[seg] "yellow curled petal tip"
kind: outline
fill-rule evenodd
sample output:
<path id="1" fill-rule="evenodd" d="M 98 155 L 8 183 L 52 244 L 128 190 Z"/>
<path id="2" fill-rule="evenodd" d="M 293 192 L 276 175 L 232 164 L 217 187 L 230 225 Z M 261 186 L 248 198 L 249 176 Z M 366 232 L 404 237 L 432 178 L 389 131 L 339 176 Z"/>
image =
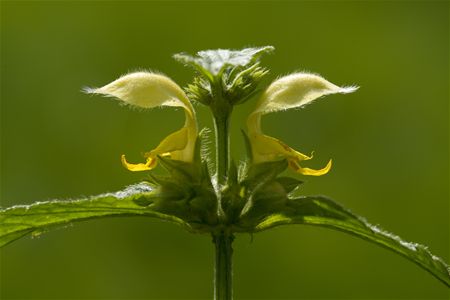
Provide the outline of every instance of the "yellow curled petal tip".
<path id="1" fill-rule="evenodd" d="M 308 168 L 304 168 L 299 165 L 297 161 L 289 160 L 289 167 L 298 173 L 303 174 L 301 175 L 316 176 L 321 176 L 326 174 L 330 171 L 332 164 L 332 160 L 330 159 L 326 166 L 324 168 L 317 170 Z"/>
<path id="2" fill-rule="evenodd" d="M 136 164 L 128 163 L 124 154 L 121 157 L 121 161 L 123 166 L 130 171 L 135 171 L 133 172 L 141 171 L 145 171 L 153 169 L 156 165 L 157 163 L 157 159 L 154 157 L 147 157 L 147 159 L 146 163 L 140 163 Z"/>
<path id="3" fill-rule="evenodd" d="M 289 152 L 291 152 L 292 153 L 288 156 L 288 159 L 294 160 L 299 162 L 302 161 L 307 160 L 311 160 L 313 157 L 314 152 L 313 150 L 309 156 L 293 149 L 289 147 Z"/>

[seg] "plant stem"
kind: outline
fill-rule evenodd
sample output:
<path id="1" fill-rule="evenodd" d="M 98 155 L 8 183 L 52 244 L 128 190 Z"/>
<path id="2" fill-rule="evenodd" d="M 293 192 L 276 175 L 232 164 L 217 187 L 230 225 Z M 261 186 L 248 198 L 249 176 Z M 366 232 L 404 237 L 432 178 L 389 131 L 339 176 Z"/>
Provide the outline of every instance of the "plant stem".
<path id="1" fill-rule="evenodd" d="M 210 107 L 213 115 L 214 120 L 216 148 L 216 165 L 217 187 L 217 198 L 218 202 L 217 210 L 220 226 L 223 226 L 226 222 L 227 217 L 223 209 L 223 190 L 226 185 L 230 163 L 230 143 L 229 132 L 230 118 L 233 107 L 222 95 L 222 87 L 219 80 L 215 90 L 215 98 Z M 212 234 L 215 247 L 215 268 L 214 291 L 214 300 L 232 300 L 232 244 L 234 237 L 231 232 L 221 229 Z"/>
<path id="2" fill-rule="evenodd" d="M 216 144 L 216 161 L 217 179 L 220 186 L 223 186 L 226 182 L 227 177 L 229 168 L 230 158 L 229 126 L 230 120 L 230 116 L 232 111 L 231 107 L 226 107 L 226 106 L 213 111 L 214 117 L 215 134 Z"/>
<path id="3" fill-rule="evenodd" d="M 233 300 L 232 289 L 232 252 L 233 254 L 232 243 L 235 237 L 231 234 L 228 234 L 223 232 L 217 234 L 213 234 L 213 241 L 215 245 L 215 270 L 214 293 L 214 300 Z"/>

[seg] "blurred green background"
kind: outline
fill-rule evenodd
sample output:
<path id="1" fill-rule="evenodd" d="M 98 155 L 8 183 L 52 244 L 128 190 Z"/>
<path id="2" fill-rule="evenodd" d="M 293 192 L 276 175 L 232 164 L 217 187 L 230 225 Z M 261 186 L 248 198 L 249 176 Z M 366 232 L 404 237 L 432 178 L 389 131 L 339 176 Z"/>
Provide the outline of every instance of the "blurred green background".
<path id="1" fill-rule="evenodd" d="M 369 220 L 409 240 L 427 244 L 435 254 L 449 260 L 449 2 L 416 1 L 350 2 L 225 2 L 1 1 L 1 207 L 59 198 L 71 198 L 117 190 L 145 178 L 145 174 L 128 172 L 120 164 L 120 155 L 125 152 L 130 161 L 140 160 L 142 152 L 150 149 L 184 123 L 183 112 L 169 109 L 141 111 L 119 106 L 117 102 L 80 93 L 83 86 L 102 86 L 126 72 L 141 69 L 160 70 L 183 86 L 192 79 L 192 71 L 175 62 L 170 55 L 182 51 L 193 53 L 201 49 L 275 45 L 276 53 L 263 58 L 263 64 L 271 69 L 268 82 L 280 75 L 299 70 L 315 71 L 338 85 L 356 84 L 362 87 L 354 94 L 329 96 L 301 110 L 273 114 L 264 118 L 264 130 L 306 153 L 315 150 L 315 158 L 308 166 L 321 167 L 332 157 L 334 161 L 332 172 L 326 176 L 306 179 L 303 193 L 328 195 Z M 208 236 L 191 235 L 176 226 L 149 219 L 119 218 L 80 223 L 33 238 L 22 239 L 1 250 L 0 299 L 207 299 L 212 297 L 213 246 Z M 239 235 L 235 243 L 235 299 L 449 299 L 448 289 L 420 268 L 393 253 L 345 234 L 320 228 L 296 226 L 279 228 L 253 236 Z M 244 151 L 240 131 L 254 100 L 236 109 L 233 120 L 232 143 L 234 157 L 242 160 Z M 201 125 L 211 127 L 211 120 L 205 108 L 197 106 Z"/>

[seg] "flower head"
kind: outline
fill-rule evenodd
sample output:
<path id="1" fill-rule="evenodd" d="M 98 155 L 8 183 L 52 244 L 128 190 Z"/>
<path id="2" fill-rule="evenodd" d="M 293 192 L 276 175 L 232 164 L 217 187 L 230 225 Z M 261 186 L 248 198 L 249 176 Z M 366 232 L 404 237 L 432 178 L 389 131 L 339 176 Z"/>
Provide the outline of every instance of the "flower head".
<path id="1" fill-rule="evenodd" d="M 304 175 L 311 175 L 318 176 L 326 174 L 331 169 L 331 159 L 324 168 L 318 170 L 301 167 L 300 162 L 311 159 L 312 155 L 308 156 L 293 149 L 278 139 L 263 134 L 261 127 L 261 119 L 262 115 L 272 112 L 302 107 L 310 103 L 314 100 L 322 96 L 338 93 L 350 93 L 356 90 L 356 87 L 340 87 L 333 84 L 321 77 L 317 75 L 305 73 L 296 73 L 281 78 L 275 81 L 263 92 L 262 96 L 258 99 L 255 110 L 250 114 L 247 120 L 248 135 L 252 150 L 253 163 L 258 163 L 280 159 L 287 159 L 290 167 L 297 172 Z"/>
<path id="2" fill-rule="evenodd" d="M 129 171 L 143 171 L 153 169 L 157 164 L 157 156 L 167 156 L 175 160 L 179 160 L 189 162 L 193 160 L 195 144 L 198 133 L 194 110 L 186 95 L 180 87 L 169 78 L 163 75 L 147 72 L 138 72 L 125 75 L 114 81 L 100 88 L 88 88 L 85 92 L 105 95 L 118 98 L 128 104 L 144 108 L 152 108 L 162 106 L 182 107 L 185 112 L 185 124 L 181 129 L 169 135 L 154 149 L 144 154 L 147 162 L 134 164 L 128 162 L 123 154 L 121 159 L 123 164 Z"/>

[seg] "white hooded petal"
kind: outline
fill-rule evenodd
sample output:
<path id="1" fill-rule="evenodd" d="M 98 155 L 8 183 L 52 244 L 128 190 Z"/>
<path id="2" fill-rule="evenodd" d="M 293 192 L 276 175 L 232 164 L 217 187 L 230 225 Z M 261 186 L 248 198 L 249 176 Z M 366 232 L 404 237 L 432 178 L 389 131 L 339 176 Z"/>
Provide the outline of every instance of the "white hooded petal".
<path id="1" fill-rule="evenodd" d="M 189 101 L 183 90 L 174 82 L 166 76 L 148 72 L 137 72 L 125 75 L 110 83 L 100 88 L 91 88 L 85 89 L 86 92 L 100 94 L 115 97 L 129 104 L 144 108 L 151 108 L 161 106 L 169 106 L 182 107 L 189 111 L 193 110 Z"/>
<path id="2" fill-rule="evenodd" d="M 258 113 L 263 114 L 288 109 L 301 107 L 322 96 L 338 93 L 350 93 L 356 90 L 358 87 L 340 87 L 315 74 L 303 73 L 295 73 L 281 78 L 273 82 L 264 92 L 257 103 L 255 111 L 252 113 Z"/>

